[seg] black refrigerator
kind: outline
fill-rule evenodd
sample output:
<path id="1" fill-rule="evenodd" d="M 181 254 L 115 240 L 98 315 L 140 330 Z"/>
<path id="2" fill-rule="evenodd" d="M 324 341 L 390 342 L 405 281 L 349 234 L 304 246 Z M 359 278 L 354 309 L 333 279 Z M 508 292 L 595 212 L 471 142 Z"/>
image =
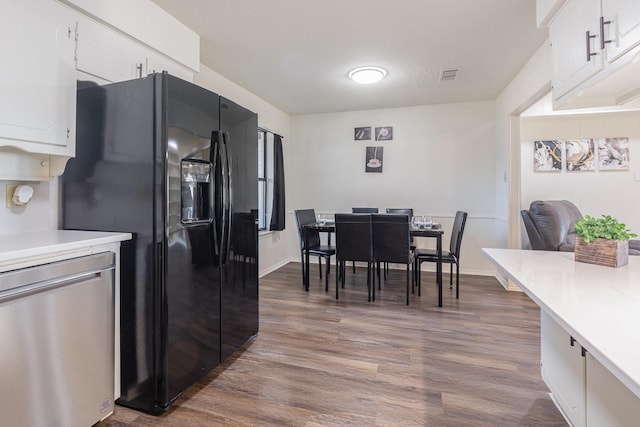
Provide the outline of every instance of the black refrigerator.
<path id="1" fill-rule="evenodd" d="M 257 115 L 233 102 L 198 86 L 162 72 L 139 79 L 100 86 L 82 82 L 78 84 L 76 157 L 70 160 L 61 179 L 63 229 L 131 232 L 135 238 L 121 246 L 120 301 L 121 396 L 116 403 L 154 414 L 163 413 L 179 395 L 237 350 L 258 331 L 257 164 Z"/>

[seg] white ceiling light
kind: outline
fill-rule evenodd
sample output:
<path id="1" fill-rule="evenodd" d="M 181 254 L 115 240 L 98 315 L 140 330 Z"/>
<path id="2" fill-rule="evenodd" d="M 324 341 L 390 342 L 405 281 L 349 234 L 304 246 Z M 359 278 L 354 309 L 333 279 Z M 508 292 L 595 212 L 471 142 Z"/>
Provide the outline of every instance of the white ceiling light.
<path id="1" fill-rule="evenodd" d="M 386 76 L 387 72 L 383 68 L 377 67 L 368 66 L 366 67 L 361 67 L 351 70 L 348 75 L 350 79 L 358 83 L 363 84 L 369 84 L 374 83 L 380 80 Z"/>

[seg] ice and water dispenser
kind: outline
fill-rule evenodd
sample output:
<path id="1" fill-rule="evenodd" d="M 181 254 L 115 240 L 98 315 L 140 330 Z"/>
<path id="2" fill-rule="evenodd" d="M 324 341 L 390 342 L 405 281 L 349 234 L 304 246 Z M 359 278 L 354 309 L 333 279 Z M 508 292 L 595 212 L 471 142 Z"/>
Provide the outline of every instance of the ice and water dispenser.
<path id="1" fill-rule="evenodd" d="M 211 188 L 212 172 L 211 162 L 195 159 L 183 159 L 181 163 L 181 222 L 187 223 L 211 222 L 213 215 L 211 204 L 212 200 Z"/>

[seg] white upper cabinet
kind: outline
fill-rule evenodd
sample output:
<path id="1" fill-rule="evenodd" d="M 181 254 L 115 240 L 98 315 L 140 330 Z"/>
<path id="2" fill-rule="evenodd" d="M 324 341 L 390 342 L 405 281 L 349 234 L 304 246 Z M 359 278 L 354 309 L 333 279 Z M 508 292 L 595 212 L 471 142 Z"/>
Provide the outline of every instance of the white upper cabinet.
<path id="1" fill-rule="evenodd" d="M 19 151 L 68 157 L 73 156 L 75 147 L 75 100 L 76 82 L 73 62 L 74 42 L 69 35 L 72 22 L 65 22 L 64 16 L 52 1 L 20 1 L 0 0 L 2 11 L 0 15 L 0 48 L 3 64 L 0 68 L 0 151 L 13 153 Z M 49 171 L 41 170 L 35 176 L 49 177 Z M 49 161 L 43 161 L 47 167 Z"/>
<path id="2" fill-rule="evenodd" d="M 128 63 L 127 67 L 131 66 L 129 57 L 132 53 L 128 42 L 136 42 L 141 51 L 133 57 L 134 68 L 139 72 L 138 64 L 142 64 L 142 76 L 157 71 L 164 71 L 187 80 L 193 80 L 193 73 L 200 70 L 200 36 L 176 19 L 150 0 L 57 0 L 76 10 L 91 22 L 103 27 L 111 32 L 99 31 L 93 34 L 85 35 L 83 30 L 79 31 L 79 45 L 85 53 L 88 47 L 82 45 L 84 36 L 100 43 L 111 43 L 124 49 L 123 63 Z M 86 58 L 81 58 L 83 52 L 79 52 L 79 61 L 83 61 L 82 67 L 103 68 L 100 74 L 109 68 L 103 66 L 105 61 L 91 55 Z M 123 80 L 115 77 L 111 81 Z M 119 69 L 118 74 L 123 72 Z M 107 51 L 107 56 L 111 53 Z"/>
<path id="3" fill-rule="evenodd" d="M 76 57 L 76 66 L 78 70 L 96 77 L 108 82 L 122 81 L 142 77 L 145 56 L 142 46 L 123 35 L 111 29 L 92 20 L 79 15 L 77 19 L 75 34 L 77 44 Z"/>
<path id="4" fill-rule="evenodd" d="M 170 74 L 188 81 L 193 81 L 193 71 L 181 64 L 119 32 L 82 15 L 77 15 L 77 20 L 75 36 L 77 44 L 76 55 L 76 68 L 80 71 L 99 78 L 107 82 L 115 82 L 139 78 L 155 72 L 166 71 Z"/>
<path id="5" fill-rule="evenodd" d="M 602 38 L 605 55 L 607 62 L 613 62 L 629 51 L 640 43 L 640 0 L 602 0 Z"/>
<path id="6" fill-rule="evenodd" d="M 640 0 L 568 0 L 559 11 L 551 23 L 549 29 L 552 50 L 553 68 L 553 109 L 607 106 L 622 104 L 640 96 L 640 63 L 638 59 L 640 52 Z"/>
<path id="7" fill-rule="evenodd" d="M 549 29 L 550 40 L 552 45 L 552 55 L 554 67 L 553 72 L 553 96 L 556 100 L 587 80 L 603 68 L 603 61 L 599 46 L 600 0 L 574 0 L 568 2 L 559 12 Z"/>

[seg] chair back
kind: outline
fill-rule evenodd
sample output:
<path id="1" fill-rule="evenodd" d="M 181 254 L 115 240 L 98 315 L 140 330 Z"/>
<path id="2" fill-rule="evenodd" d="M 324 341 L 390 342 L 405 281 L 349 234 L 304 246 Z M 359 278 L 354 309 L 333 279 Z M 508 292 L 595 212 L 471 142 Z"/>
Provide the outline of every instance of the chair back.
<path id="1" fill-rule="evenodd" d="M 391 214 L 372 214 L 373 253 L 374 261 L 409 264 L 411 261 L 409 215 Z"/>
<path id="2" fill-rule="evenodd" d="M 411 208 L 387 208 L 386 211 L 387 214 L 409 215 L 409 220 L 410 222 L 413 216 L 413 209 Z M 411 244 L 413 244 L 414 240 L 412 236 L 410 239 Z"/>
<path id="3" fill-rule="evenodd" d="M 372 232 L 372 224 L 371 215 L 351 214 L 335 214 L 336 259 L 343 261 L 360 261 L 369 262 L 373 261 Z"/>
<path id="4" fill-rule="evenodd" d="M 387 208 L 386 211 L 387 214 L 393 214 L 408 215 L 410 220 L 413 216 L 413 209 L 411 208 Z"/>
<path id="5" fill-rule="evenodd" d="M 536 250 L 563 251 L 573 251 L 575 236 L 575 224 L 582 216 L 581 212 L 572 202 L 565 200 L 537 200 L 530 203 L 529 211 L 522 211 L 521 213 L 530 242 L 532 249 Z"/>
<path id="6" fill-rule="evenodd" d="M 352 213 L 377 213 L 379 212 L 378 208 L 358 207 L 353 207 L 352 209 Z"/>
<path id="7" fill-rule="evenodd" d="M 551 248 L 547 249 L 544 241 L 539 231 L 528 210 L 521 210 L 521 215 L 530 244 L 532 250 L 555 250 L 555 248 Z"/>
<path id="8" fill-rule="evenodd" d="M 314 209 L 303 209 L 301 210 L 295 210 L 295 214 L 299 237 L 301 250 L 305 250 L 305 242 L 303 226 L 307 224 L 311 224 L 316 222 L 316 215 Z M 320 245 L 320 238 L 318 230 L 309 230 L 308 233 L 309 247 L 313 248 Z"/>
<path id="9" fill-rule="evenodd" d="M 463 235 L 466 223 L 467 216 L 467 212 L 457 211 L 455 217 L 451 236 L 450 245 L 450 251 L 458 260 L 460 257 L 460 249 Z"/>

